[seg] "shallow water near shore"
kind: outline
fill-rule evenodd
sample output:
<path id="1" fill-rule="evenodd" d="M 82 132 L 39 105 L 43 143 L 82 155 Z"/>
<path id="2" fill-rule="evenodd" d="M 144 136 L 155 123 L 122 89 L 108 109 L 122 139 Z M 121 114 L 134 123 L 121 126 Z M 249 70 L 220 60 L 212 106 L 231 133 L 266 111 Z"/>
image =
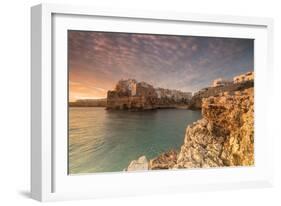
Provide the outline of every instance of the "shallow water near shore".
<path id="1" fill-rule="evenodd" d="M 180 146 L 183 144 L 185 131 L 187 125 L 201 118 L 201 111 L 196 111 L 180 109 L 162 109 L 138 112 L 120 111 L 109 111 L 102 107 L 69 107 L 69 174 L 121 171 L 128 166 L 131 161 L 143 155 L 148 158 L 152 158 L 170 149 L 180 150 Z"/>

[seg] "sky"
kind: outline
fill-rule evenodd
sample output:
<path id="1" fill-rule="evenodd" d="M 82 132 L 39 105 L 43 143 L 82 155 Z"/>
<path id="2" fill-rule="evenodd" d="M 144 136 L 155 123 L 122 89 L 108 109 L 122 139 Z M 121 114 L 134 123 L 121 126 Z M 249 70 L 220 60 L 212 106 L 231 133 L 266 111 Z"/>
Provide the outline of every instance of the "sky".
<path id="1" fill-rule="evenodd" d="M 156 87 L 160 87 L 170 89 L 177 89 L 186 92 L 195 92 L 203 88 L 211 85 L 213 80 L 220 78 L 227 79 L 231 79 L 235 76 L 249 71 L 253 71 L 254 67 L 254 40 L 250 39 L 211 37 L 183 36 L 144 34 L 139 34 L 108 32 L 82 31 L 74 31 L 68 31 L 68 58 L 69 80 L 69 100 L 74 101 L 78 99 L 94 99 L 105 98 L 108 90 L 114 89 L 116 84 L 119 80 L 133 78 L 139 82 L 144 81 Z"/>

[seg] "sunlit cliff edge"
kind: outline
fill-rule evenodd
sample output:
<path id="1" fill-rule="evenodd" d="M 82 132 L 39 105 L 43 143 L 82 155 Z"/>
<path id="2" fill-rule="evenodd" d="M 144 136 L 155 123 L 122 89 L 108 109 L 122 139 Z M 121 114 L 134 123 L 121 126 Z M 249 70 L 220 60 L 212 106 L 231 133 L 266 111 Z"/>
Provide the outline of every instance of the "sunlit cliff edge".
<path id="1" fill-rule="evenodd" d="M 125 170 L 129 171 L 140 170 L 167 169 L 192 168 L 202 168 L 232 166 L 249 166 L 254 165 L 254 77 L 252 72 L 251 72 L 235 77 L 232 82 L 225 82 L 221 80 L 214 81 L 213 87 L 222 88 L 220 93 L 205 93 L 197 102 L 197 108 L 201 108 L 203 118 L 187 126 L 184 138 L 184 142 L 179 151 L 174 150 L 168 151 L 150 160 L 143 156 L 131 162 Z M 230 88 L 229 90 L 225 88 Z"/>

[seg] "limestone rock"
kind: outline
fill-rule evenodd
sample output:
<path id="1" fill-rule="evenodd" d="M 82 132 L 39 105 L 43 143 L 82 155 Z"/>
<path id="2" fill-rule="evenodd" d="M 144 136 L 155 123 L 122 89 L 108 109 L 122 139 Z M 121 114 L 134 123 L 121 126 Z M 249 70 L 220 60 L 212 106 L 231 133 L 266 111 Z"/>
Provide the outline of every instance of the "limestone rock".
<path id="1" fill-rule="evenodd" d="M 131 161 L 131 162 L 128 167 L 127 170 L 128 171 L 139 171 L 148 170 L 148 163 L 149 165 L 147 158 L 144 156 L 139 157 L 137 160 L 135 160 Z"/>
<path id="2" fill-rule="evenodd" d="M 176 163 L 177 161 L 177 152 L 174 150 L 170 150 L 170 151 L 163 153 L 157 157 L 151 160 L 150 159 L 149 169 L 172 169 Z"/>
<path id="3" fill-rule="evenodd" d="M 202 110 L 203 119 L 199 120 L 195 123 L 187 127 L 185 137 L 184 143 L 178 156 L 177 162 L 174 167 L 175 168 L 217 167 L 224 166 L 248 166 L 254 164 L 254 98 L 253 96 L 254 92 L 253 87 L 242 91 L 238 91 L 233 94 L 225 93 L 223 95 L 215 97 L 211 97 L 203 99 Z"/>

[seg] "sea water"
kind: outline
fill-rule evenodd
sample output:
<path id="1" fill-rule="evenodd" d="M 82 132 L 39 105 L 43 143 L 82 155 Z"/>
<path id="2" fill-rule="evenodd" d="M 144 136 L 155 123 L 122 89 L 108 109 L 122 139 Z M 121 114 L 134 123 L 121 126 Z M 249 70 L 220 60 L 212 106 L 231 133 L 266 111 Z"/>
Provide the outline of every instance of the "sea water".
<path id="1" fill-rule="evenodd" d="M 69 174 L 121 171 L 128 166 L 131 161 L 143 155 L 149 159 L 155 157 L 160 154 L 171 149 L 179 150 L 184 141 L 185 132 L 187 125 L 201 118 L 201 112 L 182 109 L 162 109 L 138 112 L 122 111 L 117 111 L 107 110 L 101 107 L 69 107 L 69 135 L 68 140 L 69 146 L 68 151 L 69 159 Z"/>

